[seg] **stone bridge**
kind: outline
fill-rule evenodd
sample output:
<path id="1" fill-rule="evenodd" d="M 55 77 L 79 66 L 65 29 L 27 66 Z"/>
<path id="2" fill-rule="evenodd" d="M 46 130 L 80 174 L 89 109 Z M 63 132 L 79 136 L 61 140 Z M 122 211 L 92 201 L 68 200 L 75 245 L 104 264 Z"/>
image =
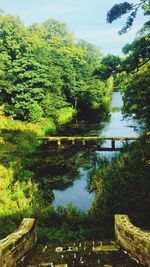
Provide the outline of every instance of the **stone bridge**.
<path id="1" fill-rule="evenodd" d="M 74 145 L 92 146 L 96 146 L 96 149 L 100 151 L 117 151 L 121 150 L 121 147 L 116 147 L 116 143 L 119 141 L 123 143 L 127 143 L 131 141 L 135 141 L 140 139 L 137 137 L 114 137 L 96 136 L 52 136 L 45 136 L 47 137 L 42 137 L 38 139 L 42 140 L 47 143 L 58 144 L 56 145 L 60 148 L 67 144 Z M 102 147 L 102 143 L 105 141 L 110 141 L 111 143 L 110 147 Z"/>

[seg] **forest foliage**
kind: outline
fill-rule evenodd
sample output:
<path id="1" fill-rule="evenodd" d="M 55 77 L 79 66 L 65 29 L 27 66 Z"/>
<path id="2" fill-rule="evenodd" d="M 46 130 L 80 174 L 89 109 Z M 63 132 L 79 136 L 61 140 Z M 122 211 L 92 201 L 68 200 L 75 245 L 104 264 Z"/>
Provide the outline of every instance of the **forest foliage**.
<path id="1" fill-rule="evenodd" d="M 107 84 L 105 80 L 100 80 L 93 74 L 95 69 L 99 66 L 102 56 L 101 52 L 92 45 L 84 41 L 76 40 L 65 24 L 59 22 L 54 19 L 50 19 L 40 24 L 33 24 L 29 26 L 25 26 L 19 18 L 9 14 L 0 14 L 0 101 L 5 107 L 5 114 L 24 121 L 38 122 L 45 118 L 51 118 L 56 123 L 61 120 L 64 120 L 60 114 L 70 114 L 69 118 L 74 115 L 76 110 L 81 111 L 85 108 L 87 112 L 92 110 L 94 111 L 107 108 L 103 103 L 109 102 L 110 98 L 107 88 Z"/>

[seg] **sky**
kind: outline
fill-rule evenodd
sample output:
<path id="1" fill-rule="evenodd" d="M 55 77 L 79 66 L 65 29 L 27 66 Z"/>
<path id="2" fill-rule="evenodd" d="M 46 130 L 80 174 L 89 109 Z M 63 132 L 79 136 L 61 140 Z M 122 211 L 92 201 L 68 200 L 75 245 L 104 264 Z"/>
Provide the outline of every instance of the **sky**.
<path id="1" fill-rule="evenodd" d="M 109 25 L 106 21 L 106 15 L 109 10 L 113 5 L 117 3 L 124 2 L 124 0 L 0 0 L 0 8 L 7 13 L 11 13 L 20 17 L 26 25 L 34 23 L 40 23 L 50 18 L 54 18 L 61 22 L 65 22 L 70 30 L 76 37 L 76 38 L 85 40 L 95 45 L 102 50 L 103 53 L 106 54 L 122 55 L 122 47 L 127 43 L 131 43 L 134 39 L 138 30 L 141 28 L 146 19 L 142 14 L 142 10 L 138 15 L 135 21 L 131 31 L 127 33 L 120 36 L 118 32 L 121 28 L 125 22 L 125 16 L 123 19 L 119 19 L 115 22 Z M 135 3 L 139 0 L 129 0 L 133 3 Z"/>

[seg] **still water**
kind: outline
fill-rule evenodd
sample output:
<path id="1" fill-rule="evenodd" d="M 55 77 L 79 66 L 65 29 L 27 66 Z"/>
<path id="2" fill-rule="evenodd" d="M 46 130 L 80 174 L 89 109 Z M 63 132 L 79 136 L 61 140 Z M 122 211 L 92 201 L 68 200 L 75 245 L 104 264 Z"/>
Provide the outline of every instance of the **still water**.
<path id="1" fill-rule="evenodd" d="M 87 211 L 92 203 L 94 197 L 94 193 L 88 193 L 87 186 L 89 178 L 89 171 L 91 167 L 94 156 L 102 157 L 103 155 L 110 157 L 116 152 L 112 152 L 92 151 L 92 148 L 81 147 L 77 149 L 75 146 L 68 147 L 59 150 L 55 148 L 51 148 L 50 144 L 43 147 L 43 155 L 41 160 L 37 169 L 38 174 L 43 182 L 43 186 L 49 187 L 53 189 L 54 197 L 53 204 L 55 207 L 59 205 L 63 205 L 65 207 L 71 203 L 83 211 Z M 121 111 L 122 104 L 123 105 L 121 93 L 117 92 L 112 93 L 111 110 L 110 117 L 98 123 L 88 123 L 84 122 L 74 123 L 70 124 L 63 129 L 58 133 L 61 135 L 88 135 L 111 136 L 111 137 L 122 136 L 134 137 L 138 136 L 140 130 L 139 126 L 135 120 L 123 118 L 123 115 Z M 110 147 L 110 141 L 108 141 L 103 144 L 103 146 Z M 121 146 L 123 144 L 121 142 L 117 142 L 117 146 Z"/>

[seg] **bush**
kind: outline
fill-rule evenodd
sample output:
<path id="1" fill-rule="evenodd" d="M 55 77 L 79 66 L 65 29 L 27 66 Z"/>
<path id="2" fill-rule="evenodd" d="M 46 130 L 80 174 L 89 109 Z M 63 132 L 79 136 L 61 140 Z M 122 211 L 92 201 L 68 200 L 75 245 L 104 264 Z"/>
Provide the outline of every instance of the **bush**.
<path id="1" fill-rule="evenodd" d="M 75 110 L 73 108 L 69 107 L 64 107 L 66 108 L 59 109 L 56 114 L 57 114 L 57 121 L 59 125 L 64 124 L 68 122 L 72 119 L 75 114 Z"/>

